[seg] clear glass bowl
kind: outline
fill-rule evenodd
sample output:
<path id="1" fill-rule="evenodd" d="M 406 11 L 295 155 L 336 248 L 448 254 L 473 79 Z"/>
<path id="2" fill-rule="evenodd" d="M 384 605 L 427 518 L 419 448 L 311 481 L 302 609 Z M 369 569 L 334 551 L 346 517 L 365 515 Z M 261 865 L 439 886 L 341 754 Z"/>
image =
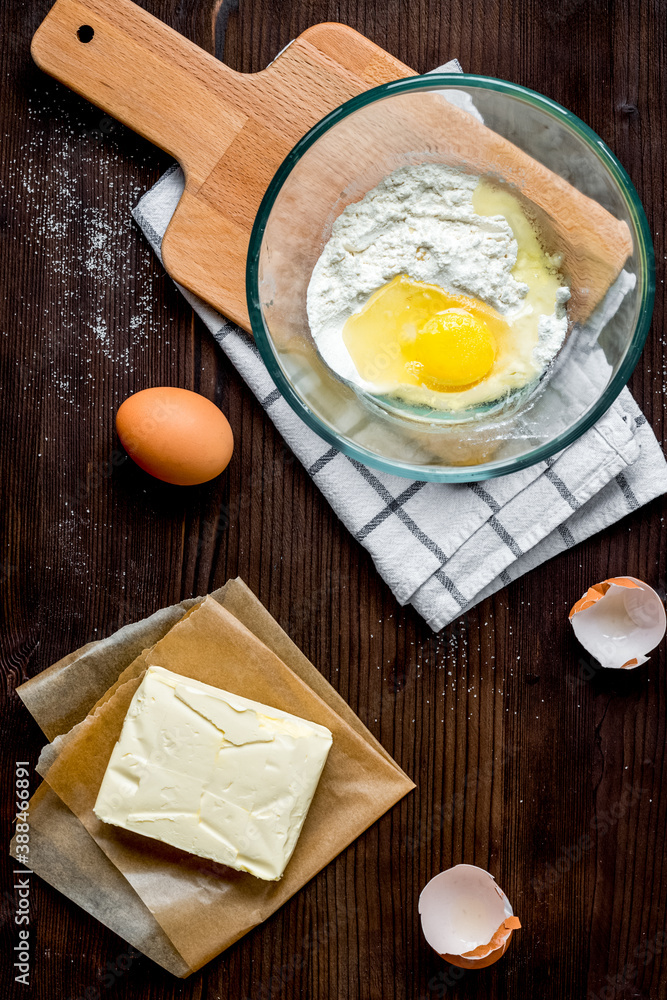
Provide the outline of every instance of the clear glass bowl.
<path id="1" fill-rule="evenodd" d="M 506 474 L 541 461 L 565 448 L 594 424 L 611 405 L 635 368 L 649 329 L 655 288 L 654 258 L 648 225 L 639 198 L 625 170 L 598 136 L 574 115 L 544 96 L 505 81 L 471 75 L 431 74 L 386 84 L 359 95 L 328 115 L 300 140 L 278 170 L 263 199 L 252 231 L 247 266 L 247 298 L 252 329 L 259 349 L 279 389 L 302 419 L 328 442 L 359 462 L 411 479 L 450 482 L 469 482 Z M 572 325 L 564 346 L 540 381 L 497 404 L 454 418 L 368 396 L 335 375 L 319 357 L 306 316 L 306 294 L 312 270 L 331 233 L 332 224 L 346 205 L 359 200 L 390 172 L 409 163 L 442 162 L 481 174 L 476 150 L 461 151 L 455 135 L 439 122 L 444 100 L 457 106 L 471 124 L 480 114 L 486 126 L 561 177 L 628 226 L 633 248 L 619 280 L 625 293 L 616 295 L 616 310 L 608 308 L 613 290 L 591 315 Z M 507 163 L 491 161 L 485 173 L 507 179 Z M 520 171 L 514 173 L 515 187 L 521 191 Z"/>

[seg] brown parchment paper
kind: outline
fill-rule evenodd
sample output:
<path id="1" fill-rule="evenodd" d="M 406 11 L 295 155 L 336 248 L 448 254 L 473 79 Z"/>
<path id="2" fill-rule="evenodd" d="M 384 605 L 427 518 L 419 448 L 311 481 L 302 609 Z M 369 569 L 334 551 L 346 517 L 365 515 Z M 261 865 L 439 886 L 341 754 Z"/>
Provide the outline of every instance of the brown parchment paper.
<path id="1" fill-rule="evenodd" d="M 89 643 L 58 661 L 16 689 L 18 694 L 49 740 L 65 733 L 84 719 L 94 705 L 115 682 L 120 674 L 144 649 L 153 645 L 192 607 L 201 602 L 199 597 L 162 609 L 142 621 L 129 624 L 107 638 Z"/>
<path id="2" fill-rule="evenodd" d="M 198 607 L 196 602 L 185 602 L 132 627 L 129 637 L 125 629 L 113 651 L 113 668 L 90 657 L 115 638 L 88 646 L 55 665 L 56 669 L 24 685 L 20 695 L 36 709 L 37 722 L 52 733 L 64 719 L 81 718 L 84 711 L 97 705 L 92 714 L 46 751 L 39 765 L 51 785 L 94 848 L 115 865 L 123 886 L 138 896 L 192 972 L 270 914 L 331 859 L 414 786 L 344 702 L 290 640 L 241 580 L 234 580 Z M 91 809 L 130 700 L 147 663 L 154 663 L 280 707 L 328 726 L 334 734 L 334 743 L 299 843 L 281 883 L 266 883 L 98 822 Z M 47 694 L 54 684 L 60 693 L 70 685 L 74 697 L 58 710 Z M 160 630 L 167 633 L 149 650 L 136 655 L 138 633 L 153 639 Z M 151 938 L 152 957 L 176 973 L 173 957 L 156 955 L 156 945 Z M 129 907 L 126 889 L 117 882 L 112 890 L 125 908 Z M 86 679 L 84 698 L 80 693 L 80 674 L 92 665 L 93 676 Z M 46 877 L 91 912 L 90 901 L 78 899 L 71 890 Z M 136 941 L 147 938 L 145 926 L 134 931 Z M 269 644 L 290 662 L 290 668 L 269 648 Z M 112 680 L 111 696 L 101 689 Z M 260 642 L 250 629 L 256 630 L 267 643 Z M 174 620 L 180 623 L 167 631 Z"/>
<path id="3" fill-rule="evenodd" d="M 156 920 L 112 862 L 107 858 L 76 817 L 44 782 L 33 796 L 30 805 L 30 869 L 130 944 L 175 975 L 181 977 L 187 976 L 190 970 Z M 25 856 L 11 852 L 20 861 Z"/>
<path id="4" fill-rule="evenodd" d="M 83 720 L 99 701 L 103 700 L 129 665 L 157 642 L 190 610 L 202 602 L 201 596 L 161 609 L 142 621 L 125 626 L 108 638 L 89 643 L 65 657 L 16 689 L 18 694 L 49 740 L 54 740 Z M 229 611 L 249 629 L 376 749 L 397 767 L 390 756 L 342 698 L 290 638 L 241 578 L 234 578 L 209 595 Z"/>

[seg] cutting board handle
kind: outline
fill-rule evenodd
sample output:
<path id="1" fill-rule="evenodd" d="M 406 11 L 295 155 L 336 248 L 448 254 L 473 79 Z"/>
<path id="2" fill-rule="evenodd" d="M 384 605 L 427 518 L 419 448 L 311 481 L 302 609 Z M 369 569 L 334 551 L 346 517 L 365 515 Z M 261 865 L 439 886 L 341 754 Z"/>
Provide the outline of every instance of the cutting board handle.
<path id="1" fill-rule="evenodd" d="M 237 74 L 203 50 L 129 0 L 58 0 L 33 37 L 31 52 L 39 67 L 178 159 L 186 171 L 200 168 L 198 162 L 210 136 L 219 155 L 221 141 L 228 131 L 231 140 L 245 119 L 230 105 L 226 107 L 223 100 L 213 112 L 209 96 L 212 79 L 224 91 L 225 79 L 239 78 Z"/>

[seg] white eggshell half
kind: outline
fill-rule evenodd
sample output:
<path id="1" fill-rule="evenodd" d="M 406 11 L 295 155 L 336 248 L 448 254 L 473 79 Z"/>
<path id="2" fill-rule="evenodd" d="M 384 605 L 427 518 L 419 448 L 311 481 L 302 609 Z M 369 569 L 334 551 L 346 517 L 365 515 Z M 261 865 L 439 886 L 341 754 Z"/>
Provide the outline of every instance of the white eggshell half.
<path id="1" fill-rule="evenodd" d="M 462 955 L 489 943 L 505 920 L 514 914 L 509 901 L 490 874 L 479 867 L 462 864 L 438 874 L 423 889 L 419 899 L 419 910 L 424 936 L 433 949 L 440 955 Z"/>
<path id="2" fill-rule="evenodd" d="M 591 588 L 575 606 L 570 614 L 571 623 L 578 640 L 605 668 L 633 668 L 647 661 L 649 652 L 657 646 L 665 635 L 667 620 L 663 603 L 659 596 L 648 584 L 631 577 L 613 578 Z M 606 593 L 600 593 L 606 587 Z"/>

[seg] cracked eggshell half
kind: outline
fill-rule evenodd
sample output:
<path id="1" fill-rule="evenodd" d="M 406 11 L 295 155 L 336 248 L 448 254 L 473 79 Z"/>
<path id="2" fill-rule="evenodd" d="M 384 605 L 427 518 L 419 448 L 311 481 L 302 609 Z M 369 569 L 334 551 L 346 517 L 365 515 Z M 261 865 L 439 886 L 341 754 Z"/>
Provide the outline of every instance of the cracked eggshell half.
<path id="1" fill-rule="evenodd" d="M 513 931 L 521 926 L 507 898 L 488 872 L 475 866 L 460 864 L 439 874 L 432 879 L 420 893 L 419 910 L 423 933 L 430 946 L 444 959 L 456 967 L 470 969 L 482 969 L 496 962 L 507 950 Z"/>
<path id="2" fill-rule="evenodd" d="M 589 653 L 605 668 L 633 668 L 646 662 L 649 658 L 647 654 L 659 644 L 664 636 L 667 622 L 663 602 L 660 597 L 648 584 L 631 577 L 616 577 L 592 586 L 570 611 L 569 618 L 577 638 Z"/>

